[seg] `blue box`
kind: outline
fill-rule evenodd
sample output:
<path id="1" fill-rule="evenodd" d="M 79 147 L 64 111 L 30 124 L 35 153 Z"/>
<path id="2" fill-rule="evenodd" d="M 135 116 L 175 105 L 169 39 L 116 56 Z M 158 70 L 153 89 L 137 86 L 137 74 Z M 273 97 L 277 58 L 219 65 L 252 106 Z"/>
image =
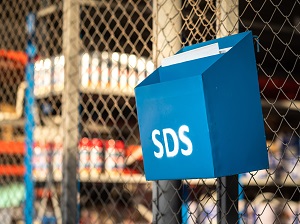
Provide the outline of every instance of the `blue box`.
<path id="1" fill-rule="evenodd" d="M 268 159 L 257 72 L 253 42 L 253 37 L 250 31 L 182 48 L 178 53 L 186 52 L 213 44 L 218 44 L 220 49 L 227 49 L 218 54 L 158 68 L 135 88 L 137 110 L 146 179 L 153 180 L 187 179 L 198 178 L 211 178 L 238 174 L 268 168 Z"/>

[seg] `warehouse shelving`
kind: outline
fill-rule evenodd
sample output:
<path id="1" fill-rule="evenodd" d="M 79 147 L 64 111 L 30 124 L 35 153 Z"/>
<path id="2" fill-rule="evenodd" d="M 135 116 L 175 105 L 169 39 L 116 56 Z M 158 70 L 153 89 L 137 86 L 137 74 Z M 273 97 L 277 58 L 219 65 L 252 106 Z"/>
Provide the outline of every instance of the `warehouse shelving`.
<path id="1" fill-rule="evenodd" d="M 134 104 L 134 95 L 133 88 L 139 80 L 138 72 L 142 73 L 144 77 L 152 71 L 153 67 L 152 62 L 142 57 L 139 58 L 133 55 L 121 54 L 114 52 L 110 53 L 106 52 L 94 52 L 90 53 L 85 53 L 81 54 L 80 76 L 81 83 L 79 88 L 82 98 L 82 102 L 89 100 L 92 95 L 97 100 L 99 97 L 114 96 L 120 107 L 124 107 L 118 98 L 121 96 L 127 98 L 129 107 Z M 63 73 L 64 60 L 61 56 L 42 59 L 36 63 L 35 72 L 36 76 L 35 81 L 38 84 L 35 90 L 35 95 L 38 105 L 46 102 L 48 98 L 55 97 L 55 102 L 61 101 L 63 89 L 64 71 Z M 37 125 L 35 129 L 35 141 L 54 141 L 57 135 L 62 136 L 62 124 L 61 109 L 60 107 L 58 113 L 54 116 L 41 114 L 38 120 L 42 121 L 43 125 Z M 79 178 L 80 182 L 117 183 L 140 183 L 142 184 L 147 183 L 143 174 L 138 174 L 110 173 L 106 172 L 99 174 L 92 173 L 84 174 L 79 171 Z M 87 132 L 100 132 L 111 133 L 113 128 L 109 126 L 103 127 L 88 118 L 83 118 L 84 125 L 83 129 Z M 46 181 L 46 174 L 40 175 L 34 177 L 36 181 L 42 182 Z M 56 183 L 62 180 L 62 173 L 55 173 L 53 179 Z M 105 72 L 106 76 L 102 79 L 107 83 L 103 86 L 100 79 L 100 68 L 103 72 L 101 78 Z M 107 102 L 99 100 L 97 104 Z M 111 108 L 114 105 L 106 105 Z M 98 76 L 95 82 L 95 75 Z M 56 78 L 59 73 L 60 78 Z M 131 156 L 129 160 L 133 160 Z M 102 60 L 105 56 L 105 61 Z M 104 64 L 99 63 L 104 61 Z M 127 60 L 128 64 L 125 64 Z"/>
<path id="2" fill-rule="evenodd" d="M 82 177 L 81 178 L 82 181 L 96 182 L 108 182 L 115 183 L 119 182 L 138 183 L 147 183 L 143 174 L 138 174 L 127 175 L 121 174 L 113 175 L 105 174 L 101 174 L 96 176 Z M 300 101 L 296 100 L 292 101 L 284 100 L 278 100 L 273 103 L 262 99 L 262 106 L 265 108 L 276 107 L 274 108 L 285 110 L 298 111 L 300 107 Z M 51 127 L 47 126 L 43 127 L 37 126 L 36 129 L 36 139 L 45 138 L 51 141 L 56 137 L 57 133 L 61 133 L 63 131 L 57 126 L 53 126 Z M 15 166 L 1 165 L 2 175 L 15 175 L 20 176 L 24 174 L 25 170 L 24 166 Z M 275 184 L 273 179 L 269 178 L 265 180 L 257 178 L 247 178 L 243 177 L 240 181 L 244 184 L 251 185 L 270 185 Z M 25 88 L 26 84 L 22 83 L 18 89 L 17 100 L 17 111 L 22 111 L 23 109 L 21 105 L 23 101 Z M 0 147 L 0 154 L 24 154 L 24 148 L 17 147 L 10 147 L 10 150 L 6 147 Z M 103 94 L 110 94 L 114 93 L 107 89 L 103 92 L 95 88 L 85 88 L 86 93 Z M 290 178 L 284 181 L 284 185 L 288 186 L 292 186 L 300 184 L 296 181 Z M 187 181 L 188 183 L 193 184 L 198 184 L 203 182 L 196 179 Z M 0 122 L 6 124 L 11 123 L 11 119 L 2 119 Z M 215 180 L 209 180 L 203 183 L 210 185 L 215 184 Z M 35 181 L 45 181 L 45 178 L 41 177 L 35 177 Z M 3 118 L 10 117 L 10 114 L 6 112 Z M 61 176 L 58 176 L 54 181 L 61 181 Z M 60 123 L 62 119 L 58 116 L 56 120 Z M 19 120 L 14 120 L 19 122 L 22 118 L 18 115 Z M 119 92 L 115 92 L 116 95 L 122 94 Z M 43 96 L 47 98 L 47 95 Z M 23 122 L 19 123 L 22 124 Z"/>
<path id="3" fill-rule="evenodd" d="M 103 89 L 99 87 L 86 87 L 80 86 L 79 90 L 80 90 L 81 93 L 86 94 L 92 94 L 111 95 L 121 95 L 125 96 L 134 97 L 134 94 L 133 89 L 129 90 L 124 90 L 113 88 L 108 87 L 108 88 Z M 63 89 L 59 90 L 48 90 L 42 91 L 36 94 L 36 98 L 39 99 L 48 98 L 46 97 L 53 96 L 61 96 L 63 91 Z"/>
<path id="4" fill-rule="evenodd" d="M 79 173 L 79 181 L 82 183 L 89 183 L 116 184 L 120 185 L 127 184 L 143 185 L 153 183 L 146 180 L 144 174 L 126 174 L 122 172 L 116 173 L 105 172 L 100 174 L 90 174 L 87 176 Z M 41 140 L 54 141 L 57 135 L 62 135 L 62 129 L 61 125 L 62 119 L 60 115 L 51 117 L 43 116 L 43 121 L 48 119 L 48 123 L 46 122 L 44 126 L 38 124 L 35 129 L 35 140 L 37 141 Z M 289 177 L 287 179 L 280 181 L 274 180 L 276 179 L 269 175 L 267 179 L 259 178 L 254 175 L 253 177 L 248 175 L 249 176 L 242 176 L 239 181 L 243 186 L 252 187 L 262 186 L 271 187 L 280 186 L 288 188 L 300 185 L 300 180 L 294 180 Z M 112 95 L 116 97 L 120 96 L 124 96 L 134 99 L 134 94 L 133 89 L 124 91 L 118 87 L 112 88 L 108 86 L 107 88 L 87 86 L 80 85 L 80 92 L 84 95 L 96 95 L 100 97 L 107 95 Z M 300 105 L 300 101 L 296 100 L 292 101 L 279 99 L 273 102 L 271 101 L 262 100 L 262 105 L 265 110 L 273 107 L 279 110 L 284 110 L 299 111 Z M 24 175 L 25 169 L 23 165 L 18 166 L 12 165 L 2 165 L 0 168 L 0 175 L 16 176 L 20 177 Z M 39 92 L 36 96 L 37 100 L 42 100 L 55 96 L 60 100 L 64 88 L 56 89 L 52 87 Z M 217 182 L 215 178 L 211 179 L 202 179 L 184 180 L 182 183 L 192 185 L 200 185 L 215 186 Z M 10 150 L 0 147 L 0 154 L 24 155 L 24 149 L 19 148 Z M 47 179 L 47 175 L 34 175 L 33 177 L 35 182 L 46 185 Z M 62 173 L 55 173 L 51 181 L 60 183 L 62 180 Z M 2 119 L 1 124 L 9 124 L 13 121 L 5 118 L 13 114 L 5 114 L 4 119 Z M 94 127 L 94 131 L 100 130 L 100 127 L 92 123 L 86 124 L 88 131 L 90 127 Z M 17 119 L 14 119 L 14 122 L 18 122 L 22 125 L 24 121 L 20 122 L 23 118 L 19 114 Z M 134 157 L 127 157 L 128 165 L 135 161 Z M 109 131 L 111 131 L 110 127 L 101 127 Z M 18 94 L 22 102 L 23 101 L 22 94 Z M 25 91 L 24 87 L 21 91 Z"/>
<path id="5" fill-rule="evenodd" d="M 138 57 L 132 54 L 127 54 L 115 52 L 93 52 L 89 53 L 82 53 L 80 56 L 80 71 L 81 83 L 79 89 L 81 93 L 91 94 L 114 95 L 134 96 L 133 90 L 136 85 L 154 70 L 154 66 L 151 60 L 144 57 Z M 40 59 L 35 64 L 35 94 L 36 98 L 44 98 L 50 95 L 62 95 L 64 79 L 64 57 L 60 55 L 55 57 Z"/>

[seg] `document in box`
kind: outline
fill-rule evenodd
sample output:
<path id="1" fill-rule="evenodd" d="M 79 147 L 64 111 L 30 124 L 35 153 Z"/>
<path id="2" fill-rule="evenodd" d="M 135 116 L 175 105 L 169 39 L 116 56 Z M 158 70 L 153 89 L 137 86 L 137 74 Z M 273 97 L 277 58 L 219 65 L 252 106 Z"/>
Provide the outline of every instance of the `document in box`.
<path id="1" fill-rule="evenodd" d="M 188 51 L 171 56 L 162 60 L 162 62 L 161 66 L 164 67 L 184 62 L 202 58 L 215 55 L 222 53 L 226 53 L 230 48 L 219 49 L 219 47 L 218 43 L 214 43 L 203 47 L 198 48 Z"/>

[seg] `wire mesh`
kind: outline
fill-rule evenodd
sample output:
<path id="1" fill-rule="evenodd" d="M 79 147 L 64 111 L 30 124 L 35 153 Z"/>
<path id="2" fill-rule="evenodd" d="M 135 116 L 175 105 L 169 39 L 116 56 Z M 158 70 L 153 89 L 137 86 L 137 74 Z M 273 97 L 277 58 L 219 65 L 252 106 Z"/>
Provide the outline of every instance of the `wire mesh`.
<path id="1" fill-rule="evenodd" d="M 127 223 L 150 222 L 152 218 L 151 211 L 151 184 L 146 182 L 143 176 L 143 170 L 140 153 L 137 119 L 133 89 L 137 83 L 144 79 L 153 69 L 151 46 L 152 30 L 152 6 L 150 1 L 102 1 L 80 0 L 80 30 L 81 48 L 80 53 L 81 63 L 81 83 L 82 91 L 80 101 L 80 135 L 79 164 L 81 216 L 84 223 Z"/>
<path id="2" fill-rule="evenodd" d="M 281 1 L 265 1 L 261 3 L 253 1 L 182 1 L 182 6 L 179 10 L 182 24 L 179 34 L 181 45 L 187 45 L 247 30 L 251 30 L 256 37 L 257 52 L 256 54 L 262 103 L 264 114 L 270 169 L 239 175 L 239 197 L 229 199 L 233 205 L 238 202 L 239 207 L 234 209 L 239 213 L 240 223 L 299 223 L 299 191 L 298 187 L 299 145 L 299 137 L 298 100 L 299 82 L 297 78 L 297 72 L 299 68 L 299 58 L 296 40 L 299 34 L 299 19 L 296 12 L 299 8 L 299 1 L 286 4 Z M 186 179 L 182 184 L 188 186 L 184 191 L 181 201 L 185 204 L 183 214 L 188 223 L 217 223 L 217 211 L 221 209 L 216 192 L 217 180 L 208 180 L 204 183 L 195 180 L 192 185 Z M 161 8 L 173 1 L 158 1 L 157 7 Z M 169 25 L 174 17 L 169 16 Z M 199 195 L 199 189 L 206 189 Z M 171 6 L 175 7 L 177 3 L 173 2 Z M 230 185 L 225 185 L 229 191 Z M 166 41 L 164 47 L 170 43 Z M 177 26 L 173 25 L 176 31 Z M 162 31 L 166 28 L 162 26 Z"/>
<path id="3" fill-rule="evenodd" d="M 263 107 L 269 157 L 270 169 L 256 172 L 245 175 L 247 181 L 243 181 L 244 206 L 243 216 L 248 218 L 248 222 L 265 223 L 295 223 L 299 222 L 299 189 L 298 190 L 299 179 L 298 175 L 299 171 L 299 120 L 298 116 L 299 110 L 298 103 L 299 80 L 298 82 L 299 60 L 299 46 L 296 41 L 299 34 L 299 19 L 296 12 L 300 9 L 299 1 L 292 2 L 287 4 L 280 1 L 266 1 L 262 4 L 258 4 L 254 1 L 240 1 L 240 30 L 252 30 L 257 37 L 260 52 L 257 55 L 257 64 L 259 76 L 262 103 Z"/>
<path id="4" fill-rule="evenodd" d="M 2 0 L 0 3 L 0 16 L 1 20 L 0 31 L 0 83 L 1 87 L 0 94 L 0 127 L 1 131 L 0 144 L 0 199 L 0 218 L 2 223 L 11 223 L 19 220 L 23 220 L 23 212 L 22 205 L 25 195 L 25 187 L 23 177 L 25 172 L 24 161 L 25 154 L 24 119 L 24 102 L 26 85 L 25 80 L 25 66 L 28 58 L 24 52 L 27 42 L 27 38 L 24 34 L 26 29 L 26 24 L 25 15 L 34 8 L 33 4 L 20 3 L 16 1 L 11 1 L 10 5 L 6 5 Z"/>
<path id="5" fill-rule="evenodd" d="M 194 0 L 118 1 L 78 0 L 79 13 L 74 13 L 72 7 L 64 8 L 65 1 L 54 0 L 32 1 L 0 1 L 0 199 L 0 219 L 4 224 L 24 220 L 23 214 L 25 191 L 23 177 L 25 170 L 24 164 L 25 146 L 24 122 L 27 116 L 23 110 L 26 83 L 24 70 L 27 60 L 24 52 L 27 42 L 25 17 L 30 11 L 36 14 L 36 33 L 35 42 L 38 52 L 35 64 L 34 86 L 35 106 L 34 152 L 32 160 L 35 195 L 35 211 L 34 218 L 37 223 L 55 221 L 59 223 L 68 218 L 66 214 L 79 214 L 71 217 L 82 223 L 151 223 L 156 208 L 156 199 L 161 196 L 163 189 L 158 187 L 158 194 L 153 196 L 153 183 L 145 181 L 133 88 L 159 65 L 161 58 L 173 55 L 180 47 L 251 29 L 255 36 L 256 56 L 267 141 L 270 169 L 239 175 L 239 197 L 229 199 L 232 205 L 239 204 L 233 208 L 239 215 L 239 223 L 299 223 L 299 106 L 299 45 L 297 41 L 300 34 L 300 1 L 267 0 L 263 1 L 209 0 Z M 182 180 L 179 187 L 165 185 L 172 190 L 171 197 L 179 197 L 181 210 L 173 210 L 173 198 L 166 203 L 172 216 L 181 216 L 183 223 L 217 223 L 218 212 L 221 208 L 218 193 L 218 179 Z M 70 181 L 78 187 L 74 195 L 68 194 L 66 174 L 72 170 L 78 173 Z M 76 17 L 78 32 L 74 32 L 65 20 L 70 11 Z M 72 90 L 79 94 L 74 111 L 67 103 L 72 103 Z M 70 198 L 79 205 L 74 212 L 69 209 L 66 202 Z M 70 161 L 63 155 L 71 155 L 67 149 L 70 145 L 75 161 Z M 74 62 L 73 81 L 67 67 Z M 67 109 L 77 117 L 69 123 Z M 178 219 L 171 219 L 168 223 L 179 223 Z M 158 217 L 162 217 L 165 211 L 158 211 Z M 77 43 L 79 47 L 76 55 L 70 54 L 76 50 Z M 74 136 L 70 142 L 65 136 Z M 73 37 L 75 42 L 67 42 Z M 64 48 L 69 44 L 70 50 Z"/>

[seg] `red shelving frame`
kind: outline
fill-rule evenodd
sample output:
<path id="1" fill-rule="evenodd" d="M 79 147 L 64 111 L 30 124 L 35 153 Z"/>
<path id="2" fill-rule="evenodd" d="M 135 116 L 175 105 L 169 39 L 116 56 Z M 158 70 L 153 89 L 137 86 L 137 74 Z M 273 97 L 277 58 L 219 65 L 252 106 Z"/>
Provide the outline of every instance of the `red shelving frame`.
<path id="1" fill-rule="evenodd" d="M 10 155 L 19 155 L 23 156 L 25 153 L 25 143 L 23 142 L 14 142 L 10 141 L 8 142 L 4 141 L 0 141 L 0 156 L 1 154 Z M 23 176 L 25 173 L 25 166 L 22 164 L 11 164 L 7 165 L 7 164 L 4 165 L 0 164 L 0 176 Z"/>

